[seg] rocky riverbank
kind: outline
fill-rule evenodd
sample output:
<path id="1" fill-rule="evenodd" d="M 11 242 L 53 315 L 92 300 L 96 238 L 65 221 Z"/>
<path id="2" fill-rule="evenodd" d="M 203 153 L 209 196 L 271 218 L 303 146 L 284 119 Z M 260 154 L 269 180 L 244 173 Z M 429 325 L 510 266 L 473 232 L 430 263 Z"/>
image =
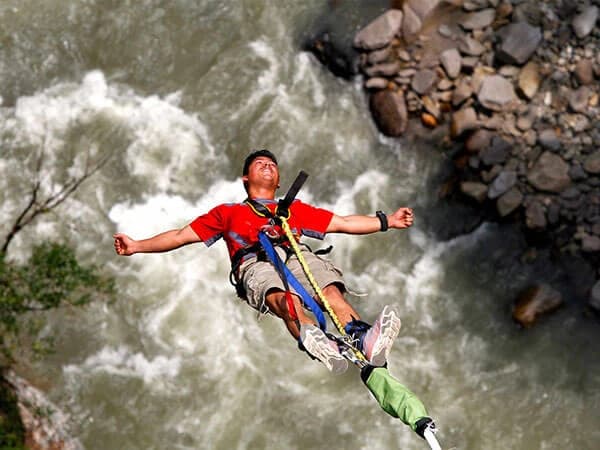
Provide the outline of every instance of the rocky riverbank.
<path id="1" fill-rule="evenodd" d="M 359 55 L 359 64 L 373 117 L 381 132 L 392 137 L 405 136 L 419 127 L 434 129 L 445 147 L 453 148 L 454 171 L 443 192 L 491 213 L 485 219 L 519 222 L 531 245 L 530 257 L 535 257 L 536 248 L 551 248 L 551 254 L 584 259 L 593 275 L 588 286 L 583 286 L 588 307 L 600 312 L 600 90 L 597 80 L 600 76 L 600 30 L 597 26 L 600 2 L 555 0 L 544 2 L 513 0 L 408 0 L 390 3 L 390 8 L 355 34 L 353 44 Z M 525 326 L 530 325 L 539 314 L 557 308 L 563 301 L 557 287 L 534 283 L 515 303 L 514 318 Z"/>

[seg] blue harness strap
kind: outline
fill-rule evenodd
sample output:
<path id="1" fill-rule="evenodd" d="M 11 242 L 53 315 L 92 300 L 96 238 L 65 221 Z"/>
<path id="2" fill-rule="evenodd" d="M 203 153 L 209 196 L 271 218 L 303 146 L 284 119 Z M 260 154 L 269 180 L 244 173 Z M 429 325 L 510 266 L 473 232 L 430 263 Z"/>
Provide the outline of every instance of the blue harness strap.
<path id="1" fill-rule="evenodd" d="M 326 330 L 326 319 L 320 307 L 280 258 L 267 235 L 261 231 L 258 235 L 260 243 L 263 247 L 268 258 L 278 271 L 280 276 L 285 278 L 290 286 L 299 294 L 303 302 L 314 315 L 321 329 L 324 331 Z"/>

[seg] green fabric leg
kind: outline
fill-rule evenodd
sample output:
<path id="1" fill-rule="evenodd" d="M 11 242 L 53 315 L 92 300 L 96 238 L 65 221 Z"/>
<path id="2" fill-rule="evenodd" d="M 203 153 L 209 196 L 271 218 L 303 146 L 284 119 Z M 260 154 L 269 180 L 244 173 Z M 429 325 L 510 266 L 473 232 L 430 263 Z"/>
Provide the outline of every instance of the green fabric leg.
<path id="1" fill-rule="evenodd" d="M 425 407 L 415 394 L 393 377 L 386 368 L 378 367 L 364 373 L 367 377 L 362 379 L 373 394 L 383 410 L 392 416 L 399 419 L 404 423 L 416 431 L 416 424 L 418 420 L 424 417 L 428 417 Z"/>

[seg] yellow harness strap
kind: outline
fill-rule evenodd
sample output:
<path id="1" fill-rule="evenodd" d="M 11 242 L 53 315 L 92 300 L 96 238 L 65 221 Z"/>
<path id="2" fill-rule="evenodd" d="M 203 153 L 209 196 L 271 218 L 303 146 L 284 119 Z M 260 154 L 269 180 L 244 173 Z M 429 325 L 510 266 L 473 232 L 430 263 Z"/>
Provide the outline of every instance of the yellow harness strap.
<path id="1" fill-rule="evenodd" d="M 299 261 L 304 272 L 312 287 L 323 304 L 327 312 L 339 332 L 343 337 L 347 335 L 342 324 L 330 305 L 327 299 L 318 285 L 303 256 L 286 218 L 280 217 L 282 229 L 288 239 L 295 254 Z M 367 361 L 366 357 L 360 351 L 356 350 L 354 352 L 359 360 Z"/>

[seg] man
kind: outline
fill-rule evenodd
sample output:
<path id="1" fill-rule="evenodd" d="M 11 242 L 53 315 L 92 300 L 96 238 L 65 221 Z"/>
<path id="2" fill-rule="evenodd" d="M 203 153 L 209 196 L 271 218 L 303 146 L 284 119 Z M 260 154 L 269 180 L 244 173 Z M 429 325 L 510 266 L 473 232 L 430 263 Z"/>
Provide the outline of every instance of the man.
<path id="1" fill-rule="evenodd" d="M 292 336 L 299 341 L 299 347 L 321 362 L 331 371 L 340 373 L 346 370 L 348 362 L 340 353 L 337 344 L 328 338 L 305 311 L 301 299 L 296 291 L 288 288 L 287 284 L 273 264 L 264 258 L 264 253 L 256 249 L 259 231 L 265 231 L 275 242 L 277 251 L 293 274 L 310 293 L 315 294 L 296 256 L 289 256 L 289 245 L 280 227 L 267 217 L 276 210 L 275 192 L 279 186 L 279 171 L 276 157 L 269 150 L 259 150 L 250 154 L 245 160 L 242 179 L 249 198 L 243 203 L 219 205 L 182 228 L 167 231 L 144 240 L 135 240 L 122 233 L 114 234 L 114 246 L 117 254 L 128 256 L 137 253 L 152 253 L 169 251 L 191 243 L 202 242 L 209 246 L 222 237 L 225 241 L 233 264 L 232 272 L 238 282 L 242 296 L 252 307 L 263 313 L 269 312 L 282 319 Z M 393 309 L 386 307 L 372 327 L 360 320 L 360 316 L 344 298 L 345 287 L 341 272 L 330 262 L 313 253 L 305 246 L 301 251 L 314 278 L 337 317 L 373 366 L 383 366 L 400 328 L 400 320 Z M 375 216 L 357 215 L 339 216 L 329 211 L 296 200 L 290 205 L 288 223 L 298 241 L 301 235 L 322 239 L 328 233 L 368 234 L 393 228 L 400 229 L 410 227 L 414 221 L 411 208 L 402 208 L 387 216 L 380 212 Z"/>

